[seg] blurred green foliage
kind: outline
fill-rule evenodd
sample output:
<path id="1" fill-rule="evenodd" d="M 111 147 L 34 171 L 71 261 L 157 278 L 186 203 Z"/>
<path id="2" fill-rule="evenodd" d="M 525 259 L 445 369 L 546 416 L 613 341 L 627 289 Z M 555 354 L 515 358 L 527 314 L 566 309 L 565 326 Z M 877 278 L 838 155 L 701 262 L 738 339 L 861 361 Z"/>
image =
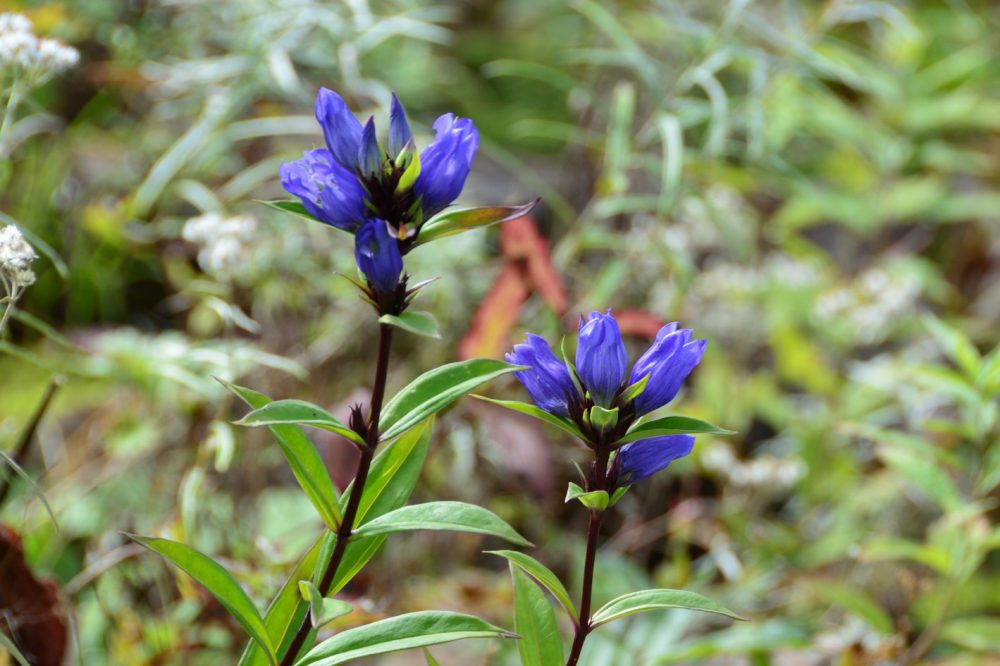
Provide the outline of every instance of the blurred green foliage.
<path id="1" fill-rule="evenodd" d="M 1000 649 L 997 501 L 1000 482 L 1000 160 L 999 10 L 990 2 L 892 2 L 491 0 L 433 5 L 412 1 L 224 0 L 14 2 L 44 33 L 80 49 L 81 64 L 35 90 L 13 118 L 14 148 L 0 170 L 0 212 L 21 226 L 42 257 L 0 351 L 0 449 L 10 450 L 53 374 L 67 377 L 23 467 L 38 481 L 58 520 L 58 530 L 29 486 L 18 483 L 0 518 L 22 535 L 31 567 L 56 580 L 75 619 L 75 644 L 85 663 L 213 664 L 234 659 L 246 637 L 205 592 L 123 538 L 122 531 L 171 536 L 224 560 L 262 607 L 274 594 L 321 524 L 267 434 L 230 428 L 242 412 L 212 375 L 338 408 L 369 380 L 371 330 L 350 284 L 332 274 L 353 266 L 346 237 L 254 203 L 280 197 L 276 168 L 322 140 L 310 114 L 316 87 L 334 87 L 364 112 L 386 113 L 391 89 L 399 92 L 424 143 L 435 115 L 449 110 L 475 119 L 484 141 L 464 198 L 471 203 L 513 203 L 542 195 L 541 223 L 573 302 L 565 322 L 532 299 L 521 318 L 523 327 L 557 339 L 588 308 L 636 309 L 683 322 L 711 342 L 681 411 L 741 432 L 727 441 L 700 436 L 694 458 L 623 498 L 614 514 L 618 536 L 601 551 L 596 603 L 651 585 L 702 590 L 754 621 L 706 635 L 707 619 L 669 612 L 635 618 L 593 635 L 587 664 L 664 664 L 736 656 L 748 662 L 986 664 Z M 464 404 L 442 419 L 416 497 L 479 502 L 513 523 L 560 575 L 578 569 L 583 517 L 561 503 L 573 453 L 559 435 Z M 406 547 L 388 548 L 345 593 L 366 617 L 430 608 L 470 611 L 510 627 L 512 594 L 505 567 L 476 536 L 411 535 Z M 443 277 L 419 297 L 442 324 L 443 342 L 402 339 L 390 379 L 390 392 L 430 366 L 448 361 L 501 264 L 493 232 L 458 236 L 407 257 L 416 278 Z M 318 436 L 317 444 L 339 483 L 352 467 L 343 443 Z M 190 220 L 208 215 L 209 226 L 237 217 L 229 245 L 193 232 Z M 487 647 L 433 650 L 441 663 L 467 663 Z M 517 648 L 496 645 L 490 663 L 514 663 Z"/>

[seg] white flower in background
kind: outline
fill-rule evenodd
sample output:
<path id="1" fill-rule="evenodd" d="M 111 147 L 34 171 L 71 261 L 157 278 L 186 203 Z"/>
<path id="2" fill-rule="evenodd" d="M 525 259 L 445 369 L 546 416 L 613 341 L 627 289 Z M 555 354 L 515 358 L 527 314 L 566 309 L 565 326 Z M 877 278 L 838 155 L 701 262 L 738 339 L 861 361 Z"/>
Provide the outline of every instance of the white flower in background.
<path id="1" fill-rule="evenodd" d="M 0 297 L 0 304 L 4 305 L 0 320 L 0 333 L 1 335 L 17 301 L 26 287 L 34 283 L 35 275 L 31 268 L 31 264 L 37 257 L 35 251 L 24 239 L 18 228 L 12 225 L 0 227 L 0 284 L 4 290 Z"/>
<path id="2" fill-rule="evenodd" d="M 57 40 L 49 38 L 40 38 L 33 34 L 31 21 L 19 14 L 5 13 L 0 15 L 0 69 L 14 71 L 15 80 L 22 74 L 28 85 L 39 85 L 51 76 L 74 66 L 79 62 L 80 56 L 77 50 Z"/>
<path id="3" fill-rule="evenodd" d="M 877 343 L 884 339 L 898 320 L 913 310 L 921 292 L 920 282 L 911 275 L 894 273 L 881 268 L 872 268 L 857 277 L 851 285 L 836 288 L 821 295 L 817 301 L 814 310 L 816 317 L 827 322 L 840 322 L 849 324 L 858 342 L 865 344 Z"/>
<path id="4" fill-rule="evenodd" d="M 252 217 L 244 215 L 226 217 L 217 213 L 208 213 L 188 220 L 183 227 L 182 236 L 184 240 L 199 246 L 198 259 L 199 267 L 205 272 L 212 275 L 221 276 L 230 272 L 244 261 L 248 253 L 248 245 L 254 238 L 257 228 L 257 221 Z"/>
<path id="5" fill-rule="evenodd" d="M 0 274 L 7 289 L 7 296 L 12 297 L 14 293 L 34 283 L 35 275 L 31 269 L 31 264 L 37 257 L 35 251 L 24 239 L 18 228 L 12 225 L 8 225 L 0 229 Z"/>
<path id="6" fill-rule="evenodd" d="M 730 446 L 723 443 L 715 443 L 712 447 L 708 447 L 701 456 L 701 462 L 705 469 L 710 471 L 725 479 L 735 487 L 751 489 L 766 493 L 774 493 L 786 490 L 793 486 L 805 473 L 805 466 L 799 459 L 785 458 L 765 454 L 748 461 L 739 460 Z"/>

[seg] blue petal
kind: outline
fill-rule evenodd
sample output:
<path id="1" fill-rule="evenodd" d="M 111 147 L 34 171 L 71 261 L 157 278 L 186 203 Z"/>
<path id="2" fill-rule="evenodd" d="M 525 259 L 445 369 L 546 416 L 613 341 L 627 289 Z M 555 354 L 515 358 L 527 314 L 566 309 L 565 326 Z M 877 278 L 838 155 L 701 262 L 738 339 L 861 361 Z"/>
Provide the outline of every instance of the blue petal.
<path id="1" fill-rule="evenodd" d="M 452 114 L 445 114 L 437 119 L 433 125 L 437 138 L 420 153 L 421 171 L 414 187 L 416 194 L 422 197 L 421 203 L 424 219 L 428 219 L 442 210 L 459 196 L 463 188 L 479 143 L 478 133 L 472 121 L 464 118 L 457 118 Z"/>
<path id="2" fill-rule="evenodd" d="M 622 385 L 627 369 L 627 355 L 617 322 L 611 315 L 609 310 L 607 314 L 592 312 L 586 321 L 581 319 L 576 356 L 576 365 L 581 381 L 595 403 L 608 408 L 613 398 Z"/>
<path id="3" fill-rule="evenodd" d="M 528 334 L 526 342 L 515 346 L 512 352 L 505 355 L 506 360 L 511 364 L 530 366 L 530 369 L 514 373 L 515 377 L 525 386 L 535 403 L 542 409 L 551 413 L 568 416 L 567 398 L 577 393 L 566 365 L 556 357 L 549 345 L 543 338 L 533 334 Z"/>
<path id="4" fill-rule="evenodd" d="M 403 261 L 396 238 L 391 234 L 385 221 L 380 219 L 370 219 L 357 231 L 355 250 L 356 262 L 372 289 L 382 293 L 391 293 L 396 289 L 403 266 Z"/>
<path id="5" fill-rule="evenodd" d="M 382 164 L 382 158 L 377 140 L 375 126 L 373 118 L 369 118 L 363 129 L 358 157 L 358 169 L 360 174 L 366 177 L 370 177 L 374 176 L 380 172 Z"/>
<path id="6" fill-rule="evenodd" d="M 622 485 L 627 485 L 647 478 L 666 468 L 672 461 L 690 454 L 693 449 L 695 439 L 694 435 L 682 434 L 654 437 L 627 444 L 620 449 L 618 453 L 620 464 L 619 478 Z"/>
<path id="7" fill-rule="evenodd" d="M 701 360 L 707 343 L 703 340 L 692 340 L 692 331 L 688 329 L 678 329 L 675 322 L 662 328 L 653 344 L 635 363 L 630 376 L 630 384 L 638 381 L 648 374 L 650 378 L 645 390 L 635 400 L 635 406 L 639 414 L 648 413 L 670 402 L 675 397 L 684 381 Z"/>
<path id="8" fill-rule="evenodd" d="M 389 144 L 389 153 L 394 158 L 403 150 L 406 145 L 412 138 L 412 134 L 408 122 L 405 110 L 403 106 L 399 101 L 395 93 L 392 93 L 392 98 L 390 110 Z"/>
<path id="9" fill-rule="evenodd" d="M 337 93 L 322 87 L 318 94 L 315 110 L 316 117 L 322 128 L 327 146 L 336 161 L 344 168 L 354 172 L 358 170 L 358 158 L 362 132 L 361 124 L 350 110 L 345 102 Z"/>
<path id="10" fill-rule="evenodd" d="M 279 176 L 284 189 L 301 200 L 302 204 L 313 217 L 332 226 L 352 232 L 357 230 L 365 218 L 365 192 L 355 176 L 337 163 L 329 151 L 324 148 L 305 152 L 302 159 L 282 164 L 279 170 Z"/>

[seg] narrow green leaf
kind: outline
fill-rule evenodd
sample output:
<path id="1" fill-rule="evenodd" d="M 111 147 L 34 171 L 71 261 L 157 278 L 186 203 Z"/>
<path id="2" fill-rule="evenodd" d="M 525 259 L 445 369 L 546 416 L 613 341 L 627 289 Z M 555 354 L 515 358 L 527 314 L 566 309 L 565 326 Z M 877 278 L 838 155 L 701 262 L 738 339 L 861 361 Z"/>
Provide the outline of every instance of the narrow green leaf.
<path id="1" fill-rule="evenodd" d="M 431 314 L 425 312 L 415 311 L 406 311 L 399 316 L 393 315 L 384 315 L 379 318 L 379 322 L 391 325 L 411 333 L 431 338 L 440 339 L 440 335 L 437 322 Z"/>
<path id="2" fill-rule="evenodd" d="M 622 400 L 629 402 L 633 400 L 643 393 L 648 384 L 648 383 L 652 373 L 647 373 L 638 381 L 628 386 L 622 394 Z"/>
<path id="3" fill-rule="evenodd" d="M 332 530 L 336 530 L 342 519 L 342 515 L 336 489 L 330 477 L 325 463 L 307 436 L 296 425 L 270 425 L 269 429 L 276 439 L 297 481 L 327 526 Z M 269 397 L 247 388 L 220 380 L 219 381 L 254 410 L 273 404 Z"/>
<path id="4" fill-rule="evenodd" d="M 532 544 L 526 540 L 497 515 L 481 507 L 463 502 L 449 501 L 437 501 L 403 507 L 385 514 L 366 523 L 355 532 L 355 536 L 365 536 L 415 530 L 444 530 L 476 533 L 497 536 L 518 545 L 531 546 Z"/>
<path id="5" fill-rule="evenodd" d="M 360 525 L 368 517 L 376 517 L 404 505 L 415 485 L 427 455 L 432 431 L 433 419 L 429 419 L 406 433 L 388 446 L 374 458 L 356 519 Z M 328 530 L 304 558 L 273 601 L 265 617 L 270 634 L 279 647 L 279 655 L 284 656 L 295 632 L 308 615 L 310 606 L 302 600 L 298 588 L 298 581 L 308 579 L 315 573 L 320 576 L 329 561 L 335 538 Z M 337 594 L 377 552 L 387 537 L 383 534 L 371 537 L 352 539 L 348 545 L 343 559 L 329 591 L 330 595 Z M 247 646 L 238 666 L 262 666 L 266 661 L 265 654 L 252 642 Z M 340 499 L 340 508 L 345 507 L 349 497 L 350 486 Z M 305 645 L 310 645 L 314 635 L 314 631 Z"/>
<path id="6" fill-rule="evenodd" d="M 322 595 L 312 581 L 304 580 L 298 582 L 301 598 L 310 605 L 310 619 L 313 627 L 318 629 L 337 618 L 349 614 L 354 610 L 350 603 L 337 599 L 327 598 Z"/>
<path id="7" fill-rule="evenodd" d="M 564 502 L 569 502 L 574 499 L 578 500 L 589 509 L 599 511 L 603 511 L 608 507 L 610 500 L 609 495 L 607 491 L 601 490 L 586 492 L 577 483 L 569 482 Z"/>
<path id="8" fill-rule="evenodd" d="M 969 650 L 994 654 L 1000 653 L 1000 619 L 992 616 L 974 616 L 955 619 L 946 623 L 942 629 L 941 638 Z"/>
<path id="9" fill-rule="evenodd" d="M 846 610 L 866 622 L 872 629 L 885 636 L 892 636 L 895 632 L 895 627 L 891 618 L 882 607 L 865 592 L 853 586 L 830 580 L 822 580 L 810 588 L 817 596 L 826 601 Z"/>
<path id="10" fill-rule="evenodd" d="M 485 551 L 489 554 L 497 555 L 504 558 L 521 569 L 552 594 L 560 602 L 567 612 L 571 620 L 576 621 L 578 616 L 577 611 L 565 587 L 556 575 L 542 563 L 528 555 L 517 551 L 505 550 Z"/>
<path id="11" fill-rule="evenodd" d="M 689 591 L 666 589 L 649 589 L 625 594 L 607 603 L 596 612 L 592 618 L 593 626 L 599 626 L 620 618 L 637 613 L 661 609 L 680 608 L 720 614 L 738 620 L 744 619 L 713 601 L 701 595 Z"/>
<path id="12" fill-rule="evenodd" d="M 513 638 L 513 634 L 473 616 L 443 611 L 424 611 L 397 616 L 341 632 L 316 646 L 301 659 L 295 662 L 295 666 L 333 666 L 357 659 L 402 650 L 450 642 L 470 638 Z"/>
<path id="13" fill-rule="evenodd" d="M 538 198 L 527 204 L 519 206 L 504 206 L 486 207 L 451 211 L 440 214 L 424 224 L 420 230 L 416 243 L 418 245 L 440 238 L 477 228 L 502 223 L 528 215 L 538 203 Z"/>
<path id="14" fill-rule="evenodd" d="M 608 506 L 610 507 L 615 505 L 628 491 L 631 487 L 630 485 L 628 486 L 624 486 L 617 488 L 611 496 Z"/>
<path id="15" fill-rule="evenodd" d="M 707 434 L 726 435 L 735 434 L 734 431 L 726 430 L 697 419 L 681 416 L 671 416 L 638 424 L 632 427 L 618 443 L 626 443 L 652 437 L 677 434 Z"/>
<path id="16" fill-rule="evenodd" d="M 11 456 L 0 450 L 0 459 L 12 468 L 17 475 L 21 477 L 33 494 L 38 497 L 54 525 L 57 531 L 60 529 L 54 513 L 41 488 L 31 477 Z"/>
<path id="17" fill-rule="evenodd" d="M 300 201 L 296 200 L 272 200 L 270 201 L 261 201 L 259 202 L 273 209 L 286 213 L 290 213 L 314 222 L 320 222 L 308 212 Z"/>
<path id="18" fill-rule="evenodd" d="M 306 425 L 330 431 L 340 435 L 362 447 L 366 446 L 365 440 L 345 424 L 324 409 L 307 401 L 292 399 L 285 399 L 272 402 L 252 411 L 234 424 L 246 426 L 295 425 Z"/>
<path id="19" fill-rule="evenodd" d="M 958 366 L 970 380 L 975 380 L 980 370 L 982 358 L 975 346 L 964 332 L 959 329 L 933 317 L 926 317 L 923 322 L 943 350 Z"/>
<path id="20" fill-rule="evenodd" d="M 425 647 L 423 651 L 426 662 L 426 666 L 440 666 L 440 664 Z"/>
<path id="21" fill-rule="evenodd" d="M 560 429 L 578 439 L 586 439 L 574 423 L 567 418 L 545 411 L 533 404 L 511 400 L 498 400 L 479 395 L 473 393 L 472 397 L 510 409 L 536 418 Z"/>
<path id="22" fill-rule="evenodd" d="M 964 502 L 959 491 L 945 470 L 934 462 L 922 457 L 907 449 L 888 445 L 883 445 L 876 448 L 876 453 L 879 458 L 899 474 L 902 479 L 917 487 L 941 508 L 947 510 L 955 510 L 963 506 Z"/>
<path id="23" fill-rule="evenodd" d="M 563 643 L 552 607 L 542 590 L 515 564 L 511 563 L 510 567 L 514 588 L 514 629 L 522 637 L 517 643 L 521 666 L 551 666 L 564 663 Z"/>
<path id="24" fill-rule="evenodd" d="M 273 644 L 277 645 L 277 652 L 279 657 L 285 654 L 296 630 L 308 615 L 309 607 L 301 598 L 298 586 L 298 581 L 309 577 L 316 568 L 318 555 L 331 532 L 326 529 L 323 534 L 300 561 L 269 605 L 264 617 L 264 623 Z M 256 641 L 251 640 L 247 644 L 237 666 L 263 666 L 269 662 L 265 652 Z"/>
<path id="25" fill-rule="evenodd" d="M 266 651 L 272 664 L 277 662 L 275 651 L 263 621 L 257 609 L 239 584 L 226 569 L 206 555 L 184 544 L 164 539 L 128 535 L 134 540 L 149 549 L 161 555 L 193 578 L 210 592 Z"/>
<path id="26" fill-rule="evenodd" d="M 380 422 L 383 430 L 380 440 L 389 440 L 404 432 L 426 418 L 445 408 L 460 397 L 479 386 L 497 377 L 522 369 L 522 366 L 517 366 L 493 359 L 474 359 L 448 364 L 422 374 L 392 398 L 382 411 Z"/>
<path id="27" fill-rule="evenodd" d="M 24 656 L 17 648 L 16 646 L 4 633 L 0 632 L 0 647 L 2 647 L 22 666 L 31 666 L 31 665 Z"/>

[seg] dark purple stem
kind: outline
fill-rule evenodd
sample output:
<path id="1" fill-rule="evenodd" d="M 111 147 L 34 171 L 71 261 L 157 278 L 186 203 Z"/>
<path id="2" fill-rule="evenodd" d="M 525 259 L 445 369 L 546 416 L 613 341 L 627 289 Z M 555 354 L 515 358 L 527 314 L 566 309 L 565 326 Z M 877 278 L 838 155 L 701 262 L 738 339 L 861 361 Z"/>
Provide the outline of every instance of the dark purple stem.
<path id="1" fill-rule="evenodd" d="M 366 439 L 367 447 L 362 450 L 357 470 L 342 521 L 336 533 L 337 539 L 332 555 L 325 569 L 318 588 L 324 596 L 328 594 L 343 558 L 352 533 L 373 457 L 378 444 L 380 414 L 384 399 L 393 328 L 389 325 L 380 323 L 378 350 L 375 379 L 372 391 L 370 413 Z M 292 666 L 306 642 L 312 629 L 309 615 L 306 614 L 282 661 L 280 666 Z"/>

